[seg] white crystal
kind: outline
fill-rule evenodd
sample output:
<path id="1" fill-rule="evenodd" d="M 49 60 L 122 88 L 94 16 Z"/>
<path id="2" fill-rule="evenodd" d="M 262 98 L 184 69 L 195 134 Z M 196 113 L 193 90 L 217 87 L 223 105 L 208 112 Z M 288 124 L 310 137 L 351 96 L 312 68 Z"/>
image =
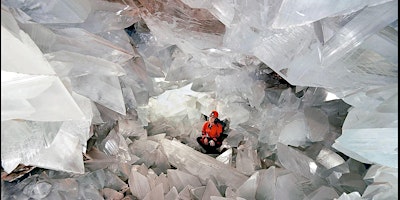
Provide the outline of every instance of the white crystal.
<path id="1" fill-rule="evenodd" d="M 238 188 L 243 182 L 247 180 L 247 177 L 235 169 L 224 164 L 187 146 L 175 140 L 162 139 L 161 143 L 163 150 L 166 154 L 170 163 L 174 166 L 180 169 L 184 169 L 188 172 L 200 178 L 204 183 L 207 178 L 214 177 L 218 179 L 221 184 L 229 186 L 233 188 Z"/>
<path id="2" fill-rule="evenodd" d="M 67 1 L 61 0 L 55 1 L 17 1 L 19 2 L 11 1 L 7 1 L 1 2 L 10 7 L 19 8 L 28 14 L 35 22 L 40 23 L 72 23 L 83 22 L 86 18 L 91 10 L 90 1 L 86 0 L 82 1 L 78 0 Z"/>
<path id="3" fill-rule="evenodd" d="M 136 198 L 142 199 L 151 191 L 149 183 L 146 177 L 138 172 L 132 170 L 128 181 L 130 190 L 134 196 L 138 197 Z"/>

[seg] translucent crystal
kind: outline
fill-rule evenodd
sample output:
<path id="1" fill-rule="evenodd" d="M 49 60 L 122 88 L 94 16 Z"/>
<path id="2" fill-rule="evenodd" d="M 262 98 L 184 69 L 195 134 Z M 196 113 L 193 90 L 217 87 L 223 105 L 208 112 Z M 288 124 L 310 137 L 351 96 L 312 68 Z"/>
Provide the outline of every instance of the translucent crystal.
<path id="1" fill-rule="evenodd" d="M 204 182 L 208 177 L 216 177 L 219 181 L 221 185 L 225 185 L 230 186 L 234 188 L 238 188 L 243 182 L 247 180 L 247 177 L 239 172 L 239 171 L 222 163 L 187 146 L 175 140 L 162 139 L 161 143 L 163 150 L 166 154 L 170 163 L 174 166 L 180 169 L 184 169 L 190 173 L 198 177 Z"/>
<path id="2" fill-rule="evenodd" d="M 21 1 L 17 2 L 13 1 L 5 1 L 1 3 L 14 8 L 19 8 L 28 14 L 35 22 L 40 23 L 72 23 L 83 22 L 86 18 L 91 10 L 90 2 L 86 0 L 80 1 L 75 0 L 71 1 L 58 0 L 56 1 Z"/>
<path id="3" fill-rule="evenodd" d="M 150 186 L 148 181 L 146 177 L 138 172 L 132 170 L 128 181 L 129 185 L 129 187 L 133 195 L 140 199 L 143 199 L 150 191 Z"/>

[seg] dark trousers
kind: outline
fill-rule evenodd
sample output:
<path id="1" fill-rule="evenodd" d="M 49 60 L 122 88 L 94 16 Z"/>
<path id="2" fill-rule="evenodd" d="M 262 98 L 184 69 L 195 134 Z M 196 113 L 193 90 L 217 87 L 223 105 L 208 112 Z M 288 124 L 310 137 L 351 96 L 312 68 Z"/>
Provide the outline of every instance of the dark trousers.
<path id="1" fill-rule="evenodd" d="M 198 137 L 197 140 L 197 141 L 202 147 L 203 148 L 206 150 L 206 153 L 219 153 L 219 151 L 217 150 L 222 144 L 223 139 L 224 139 L 228 136 L 224 134 L 220 134 L 222 135 L 218 138 L 217 137 L 217 141 L 215 141 L 215 145 L 214 146 L 206 145 L 202 142 L 202 137 Z M 211 142 L 212 138 L 208 137 L 207 137 L 209 142 L 210 140 Z"/>

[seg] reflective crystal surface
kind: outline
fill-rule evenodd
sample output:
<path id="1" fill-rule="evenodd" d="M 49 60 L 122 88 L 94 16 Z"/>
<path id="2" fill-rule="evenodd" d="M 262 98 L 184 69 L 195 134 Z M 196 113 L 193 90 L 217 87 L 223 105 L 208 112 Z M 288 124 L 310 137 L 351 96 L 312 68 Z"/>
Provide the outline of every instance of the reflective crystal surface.
<path id="1" fill-rule="evenodd" d="M 22 0 L 18 1 L 4 0 L 1 4 L 1 163 L 2 167 L 1 198 L 8 199 L 213 199 L 332 199 L 398 199 L 398 0 L 309 1 L 276 0 L 214 1 L 174 0 L 163 1 L 106 0 Z M 219 150 L 221 154 L 206 154 L 196 140 L 201 134 L 201 129 L 211 110 L 218 110 L 220 119 L 227 124 L 224 132 L 227 136 Z"/>

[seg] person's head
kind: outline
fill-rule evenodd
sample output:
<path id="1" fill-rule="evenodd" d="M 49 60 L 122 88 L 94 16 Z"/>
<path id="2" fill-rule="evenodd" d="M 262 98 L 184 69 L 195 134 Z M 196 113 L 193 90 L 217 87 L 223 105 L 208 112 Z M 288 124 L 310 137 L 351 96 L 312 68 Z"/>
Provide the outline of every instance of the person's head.
<path id="1" fill-rule="evenodd" d="M 209 120 L 210 122 L 214 122 L 215 119 L 218 118 L 218 112 L 214 110 L 210 113 L 209 118 Z"/>

